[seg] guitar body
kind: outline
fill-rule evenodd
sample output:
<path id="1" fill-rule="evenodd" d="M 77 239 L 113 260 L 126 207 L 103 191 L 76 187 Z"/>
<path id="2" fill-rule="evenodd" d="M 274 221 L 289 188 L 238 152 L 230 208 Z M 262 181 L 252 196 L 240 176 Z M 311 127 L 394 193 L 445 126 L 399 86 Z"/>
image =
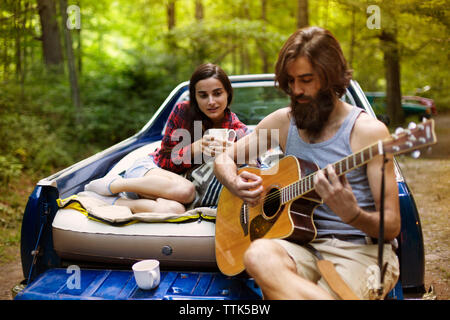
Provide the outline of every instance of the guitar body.
<path id="1" fill-rule="evenodd" d="M 316 237 L 316 230 L 313 220 L 313 211 L 322 201 L 315 191 L 311 191 L 300 198 L 289 203 L 282 204 L 281 197 L 279 190 L 297 181 L 319 169 L 316 165 L 292 156 L 287 156 L 280 160 L 278 164 L 266 170 L 250 167 L 242 168 L 239 172 L 245 170 L 260 176 L 263 180 L 262 184 L 263 188 L 262 200 L 256 207 L 250 207 L 239 198 L 230 193 L 227 188 L 222 189 L 219 199 L 216 221 L 216 232 L 215 241 L 216 261 L 221 272 L 227 275 L 236 275 L 245 269 L 243 261 L 244 254 L 254 240 L 262 238 L 277 239 L 287 239 L 301 244 L 308 243 Z"/>

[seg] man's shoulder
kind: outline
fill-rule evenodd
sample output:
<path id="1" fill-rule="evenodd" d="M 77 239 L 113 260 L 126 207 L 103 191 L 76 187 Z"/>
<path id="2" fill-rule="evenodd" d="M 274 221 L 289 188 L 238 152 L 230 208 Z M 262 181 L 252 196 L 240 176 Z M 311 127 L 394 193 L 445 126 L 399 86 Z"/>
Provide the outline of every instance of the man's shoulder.
<path id="1" fill-rule="evenodd" d="M 285 120 L 286 120 L 289 116 L 291 109 L 290 107 L 285 107 L 278 109 L 274 111 L 268 115 L 266 116 L 268 117 L 281 118 Z"/>
<path id="2" fill-rule="evenodd" d="M 290 108 L 288 107 L 284 107 L 286 108 L 281 108 L 276 110 L 268 115 L 258 124 L 257 128 L 277 128 L 284 127 L 289 124 L 290 120 Z"/>
<path id="3" fill-rule="evenodd" d="M 353 136 L 358 138 L 358 140 L 363 140 L 362 143 L 365 144 L 378 141 L 378 140 L 383 139 L 389 136 L 389 131 L 385 124 L 377 119 L 371 116 L 365 112 L 361 112 L 355 122 L 352 134 Z"/>

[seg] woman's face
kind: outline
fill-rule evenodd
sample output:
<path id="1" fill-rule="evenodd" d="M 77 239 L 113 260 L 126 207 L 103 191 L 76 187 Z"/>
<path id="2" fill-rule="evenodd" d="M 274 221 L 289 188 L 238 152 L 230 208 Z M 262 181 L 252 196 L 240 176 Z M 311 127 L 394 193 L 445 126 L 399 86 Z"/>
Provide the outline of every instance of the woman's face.
<path id="1" fill-rule="evenodd" d="M 195 91 L 197 103 L 200 109 L 206 116 L 212 120 L 215 126 L 219 126 L 224 116 L 224 112 L 227 106 L 228 100 L 228 94 L 220 80 L 212 77 L 206 79 L 200 80 L 196 85 Z"/>

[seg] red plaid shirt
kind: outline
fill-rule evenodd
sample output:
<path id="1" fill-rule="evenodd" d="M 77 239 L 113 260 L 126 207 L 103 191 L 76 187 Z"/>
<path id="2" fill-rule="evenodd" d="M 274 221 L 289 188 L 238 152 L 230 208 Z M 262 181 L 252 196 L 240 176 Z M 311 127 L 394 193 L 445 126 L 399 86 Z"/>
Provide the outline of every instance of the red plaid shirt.
<path id="1" fill-rule="evenodd" d="M 169 117 L 166 129 L 161 144 L 161 148 L 150 154 L 154 158 L 154 162 L 161 168 L 180 174 L 192 167 L 194 161 L 191 156 L 191 143 L 202 137 L 201 131 L 198 137 L 195 136 L 197 133 L 194 129 L 194 137 L 191 138 L 186 128 L 190 125 L 187 121 L 186 116 L 189 104 L 187 100 L 176 105 Z M 238 140 L 249 133 L 248 128 L 238 118 L 235 114 L 227 109 L 225 115 L 221 124 L 221 128 L 225 128 L 234 129 Z M 178 129 L 186 129 L 184 130 L 176 130 Z"/>

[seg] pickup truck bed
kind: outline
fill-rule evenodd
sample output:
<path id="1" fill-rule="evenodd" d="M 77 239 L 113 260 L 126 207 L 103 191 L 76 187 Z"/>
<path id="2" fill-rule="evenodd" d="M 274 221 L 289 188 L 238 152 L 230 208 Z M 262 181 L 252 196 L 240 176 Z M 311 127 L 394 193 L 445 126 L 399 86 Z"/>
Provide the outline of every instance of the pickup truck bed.
<path id="1" fill-rule="evenodd" d="M 15 300 L 187 300 L 250 300 L 261 299 L 260 290 L 252 279 L 235 277 L 228 277 L 217 272 L 196 272 L 162 271 L 160 285 L 152 290 L 142 290 L 137 287 L 132 270 L 108 270 L 57 268 L 44 272 L 30 285 L 16 296 Z"/>

